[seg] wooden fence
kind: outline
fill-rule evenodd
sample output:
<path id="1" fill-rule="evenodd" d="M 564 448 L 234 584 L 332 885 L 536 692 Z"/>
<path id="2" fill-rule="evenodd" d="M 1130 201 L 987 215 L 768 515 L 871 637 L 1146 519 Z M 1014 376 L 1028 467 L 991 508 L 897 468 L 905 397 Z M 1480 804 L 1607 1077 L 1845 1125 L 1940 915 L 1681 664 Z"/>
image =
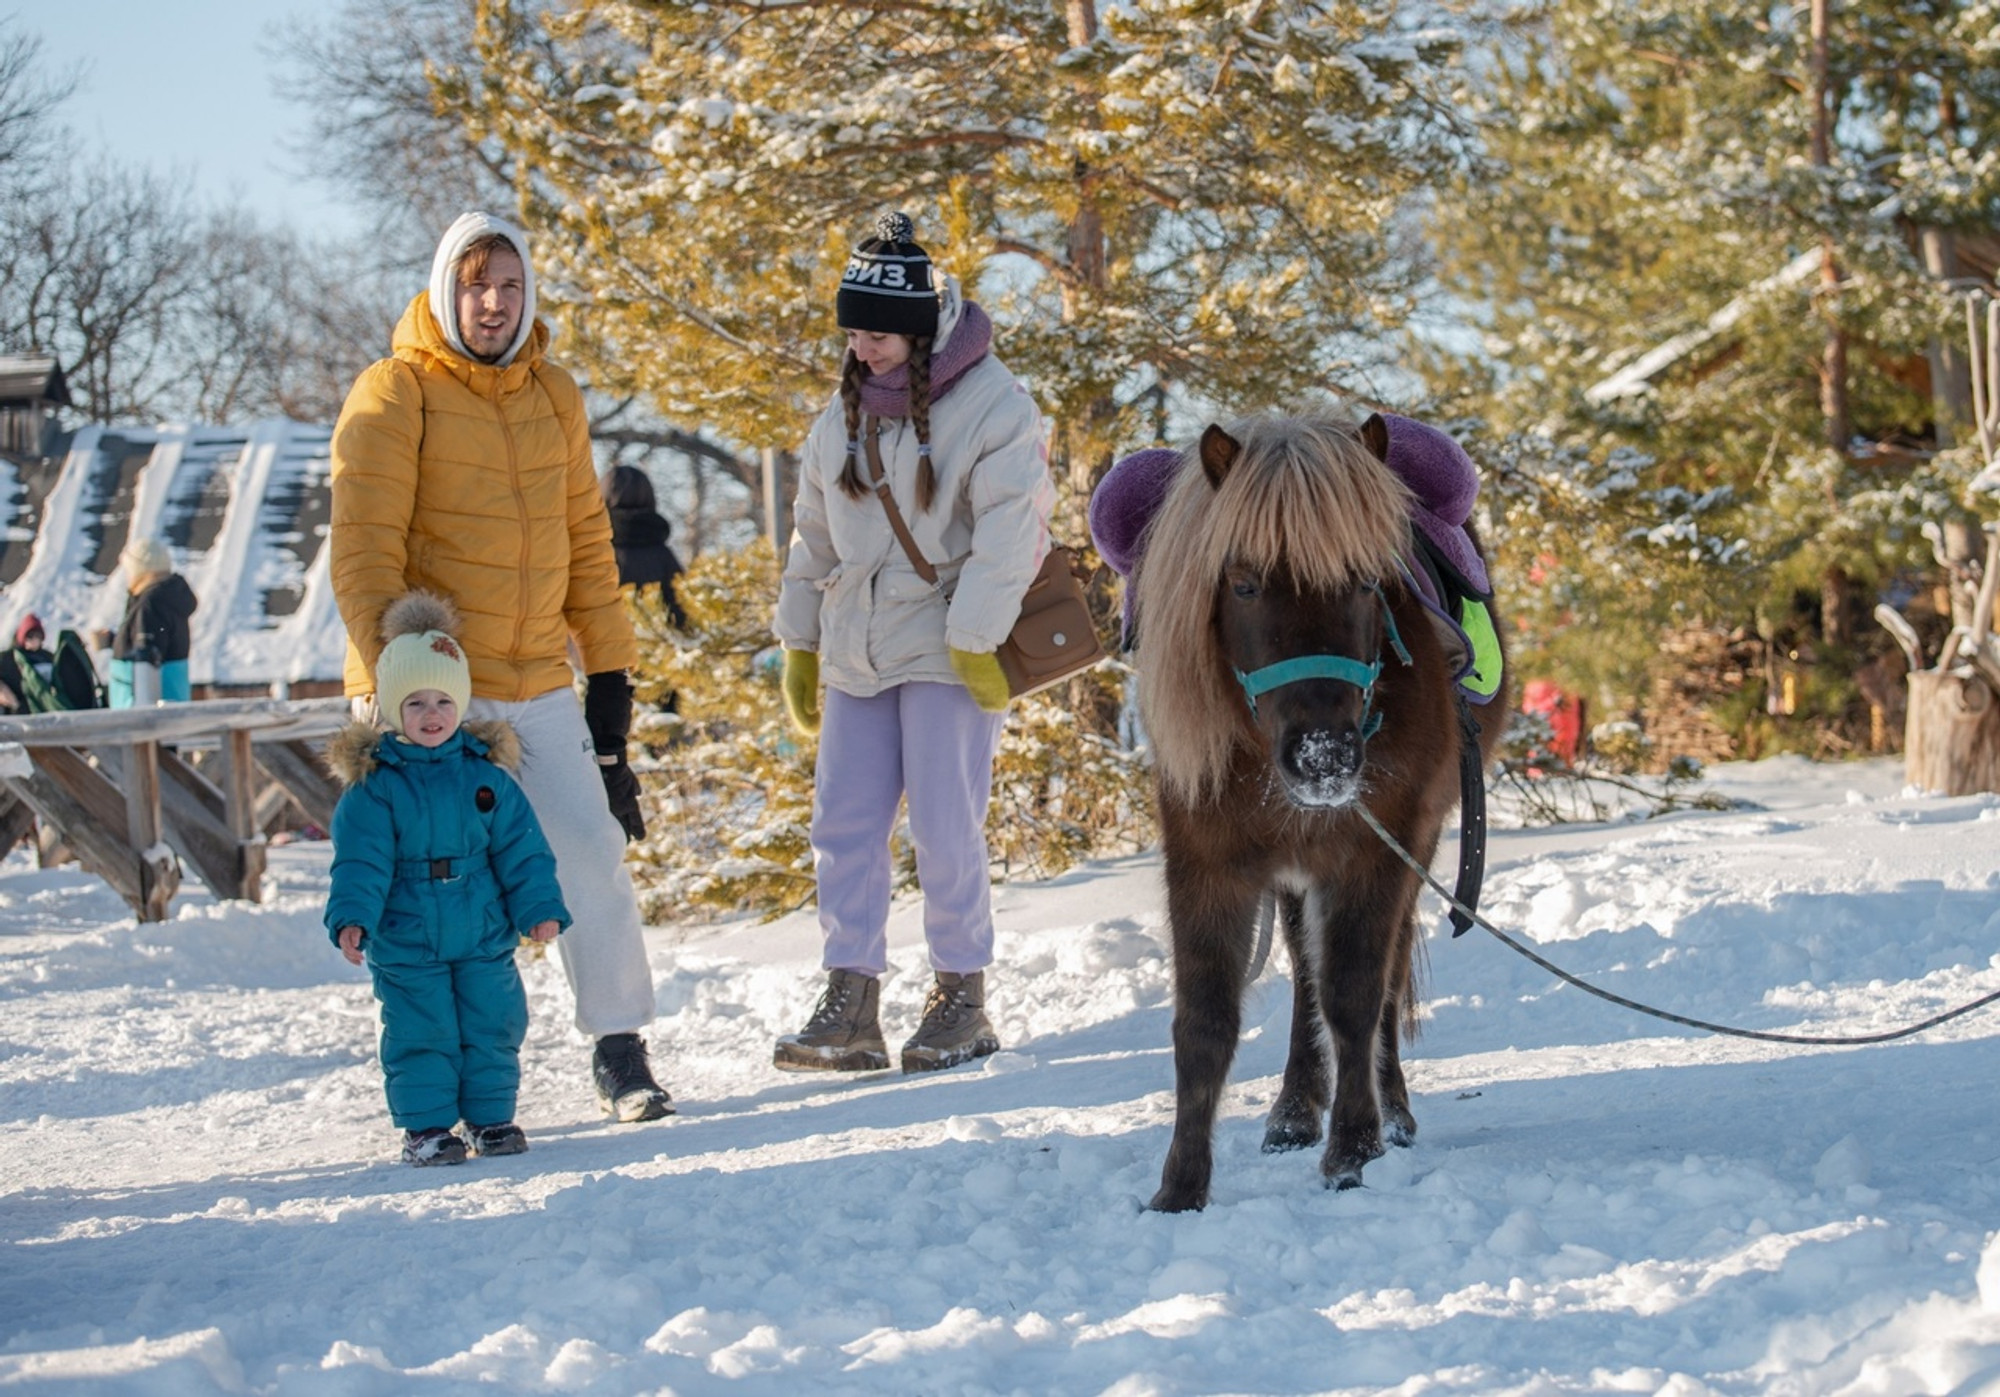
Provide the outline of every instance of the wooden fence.
<path id="1" fill-rule="evenodd" d="M 314 744 L 351 720 L 345 698 L 305 700 L 252 699 L 162 704 L 153 707 L 0 717 L 0 852 L 13 847 L 39 821 L 45 840 L 58 840 L 123 897 L 141 921 L 165 921 L 185 862 L 217 898 L 255 900 L 261 895 L 266 824 L 288 801 L 322 829 L 329 828 L 339 789 L 321 764 Z"/>

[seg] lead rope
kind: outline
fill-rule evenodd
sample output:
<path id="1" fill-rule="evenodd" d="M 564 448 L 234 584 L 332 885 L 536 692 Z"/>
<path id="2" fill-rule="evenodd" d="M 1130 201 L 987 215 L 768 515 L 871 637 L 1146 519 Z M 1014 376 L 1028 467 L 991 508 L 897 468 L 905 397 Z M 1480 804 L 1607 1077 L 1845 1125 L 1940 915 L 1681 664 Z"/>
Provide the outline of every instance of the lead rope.
<path id="1" fill-rule="evenodd" d="M 1787 1034 L 1732 1027 L 1684 1016 L 1641 1003 L 1590 984 L 1542 957 L 1459 901 L 1401 846 L 1365 805 L 1357 805 L 1358 812 L 1377 836 L 1454 909 L 1454 921 L 1461 916 L 1496 937 L 1500 942 L 1567 984 L 1604 1000 L 1659 1019 L 1716 1034 L 1786 1044 L 1824 1046 L 1855 1046 L 1881 1043 L 1912 1036 L 2000 1001 L 2000 989 L 1907 1027 L 1854 1037 Z"/>

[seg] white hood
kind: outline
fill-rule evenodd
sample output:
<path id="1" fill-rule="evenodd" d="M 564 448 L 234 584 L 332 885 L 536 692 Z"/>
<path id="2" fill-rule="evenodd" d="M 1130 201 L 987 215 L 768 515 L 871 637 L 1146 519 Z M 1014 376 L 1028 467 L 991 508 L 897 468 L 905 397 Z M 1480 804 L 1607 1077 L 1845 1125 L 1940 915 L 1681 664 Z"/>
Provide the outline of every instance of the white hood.
<path id="1" fill-rule="evenodd" d="M 933 337 L 932 352 L 934 359 L 940 353 L 963 317 L 963 294 L 958 278 L 949 274 L 941 274 L 939 296 L 940 301 L 938 325 Z"/>
<path id="2" fill-rule="evenodd" d="M 525 233 L 506 221 L 485 212 L 473 211 L 462 214 L 445 232 L 434 256 L 429 283 L 429 304 L 447 344 L 468 359 L 476 359 L 462 340 L 456 309 L 456 267 L 466 248 L 486 235 L 500 234 L 512 244 L 524 268 L 524 299 L 522 317 L 513 342 L 497 361 L 498 366 L 508 366 L 531 335 L 537 312 L 535 275 Z"/>

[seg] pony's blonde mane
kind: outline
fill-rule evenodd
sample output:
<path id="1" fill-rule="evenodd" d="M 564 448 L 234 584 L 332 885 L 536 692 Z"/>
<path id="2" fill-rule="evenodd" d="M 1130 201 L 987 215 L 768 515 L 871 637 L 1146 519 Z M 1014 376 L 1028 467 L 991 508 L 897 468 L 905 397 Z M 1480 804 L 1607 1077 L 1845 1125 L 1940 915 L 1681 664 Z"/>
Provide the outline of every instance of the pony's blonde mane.
<path id="1" fill-rule="evenodd" d="M 1267 572 L 1285 568 L 1302 588 L 1329 590 L 1391 574 L 1410 542 L 1410 491 L 1369 449 L 1352 421 L 1330 411 L 1287 416 L 1259 415 L 1226 426 L 1242 448 L 1219 490 L 1200 464 L 1198 447 L 1186 451 L 1166 498 L 1148 530 L 1135 582 L 1141 627 L 1140 702 L 1162 788 L 1191 803 L 1220 791 L 1235 746 L 1248 737 L 1243 692 L 1221 659 L 1213 619 L 1216 591 L 1225 564 L 1245 565 Z"/>

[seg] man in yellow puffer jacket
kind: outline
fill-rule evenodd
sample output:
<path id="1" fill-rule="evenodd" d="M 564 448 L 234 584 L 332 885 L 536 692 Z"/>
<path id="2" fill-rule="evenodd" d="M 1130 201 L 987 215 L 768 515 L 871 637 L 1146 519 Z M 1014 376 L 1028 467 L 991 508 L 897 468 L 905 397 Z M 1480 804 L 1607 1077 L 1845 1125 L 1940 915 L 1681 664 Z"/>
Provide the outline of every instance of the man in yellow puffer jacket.
<path id="1" fill-rule="evenodd" d="M 393 335 L 393 354 L 362 372 L 346 400 L 332 443 L 331 581 L 349 638 L 345 690 L 358 699 L 371 694 L 383 610 L 411 589 L 442 593 L 458 610 L 473 685 L 468 719 L 506 720 L 522 737 L 521 783 L 557 857 L 559 883 L 576 923 L 558 947 L 576 1002 L 576 1025 L 596 1041 L 592 1073 L 602 1109 L 620 1120 L 656 1120 L 674 1108 L 652 1076 L 641 1031 L 654 1017 L 654 993 L 637 905 L 622 859 L 625 841 L 644 837 L 637 782 L 625 759 L 636 645 L 620 596 L 609 521 L 601 500 L 581 394 L 568 373 L 544 359 L 550 332 L 535 316 L 534 276 L 525 234 L 490 214 L 472 212 L 455 221 L 436 249 L 428 289 L 411 301 Z M 584 703 L 576 702 L 570 656 L 572 640 L 587 678 Z"/>

